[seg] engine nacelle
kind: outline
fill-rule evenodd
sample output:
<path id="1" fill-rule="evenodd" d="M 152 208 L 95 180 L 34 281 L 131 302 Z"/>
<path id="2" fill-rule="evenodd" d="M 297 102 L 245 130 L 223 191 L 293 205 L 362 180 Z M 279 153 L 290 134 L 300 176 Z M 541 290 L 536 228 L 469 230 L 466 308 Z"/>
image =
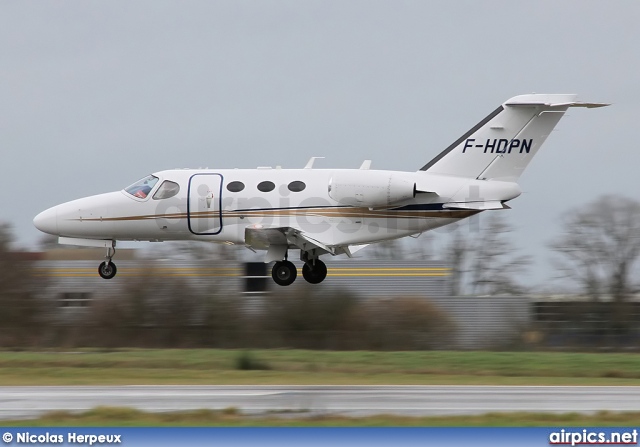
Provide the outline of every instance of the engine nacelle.
<path id="1" fill-rule="evenodd" d="M 413 180 L 399 173 L 384 171 L 354 170 L 334 171 L 329 183 L 329 193 L 330 197 L 343 205 L 371 207 L 385 207 L 415 197 L 416 188 Z"/>

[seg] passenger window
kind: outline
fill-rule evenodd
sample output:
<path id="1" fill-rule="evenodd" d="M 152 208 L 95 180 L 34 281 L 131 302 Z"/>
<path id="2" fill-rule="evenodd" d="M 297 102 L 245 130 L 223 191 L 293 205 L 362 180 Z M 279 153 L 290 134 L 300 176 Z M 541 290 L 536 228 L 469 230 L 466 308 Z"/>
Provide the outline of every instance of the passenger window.
<path id="1" fill-rule="evenodd" d="M 234 182 L 230 182 L 227 186 L 227 190 L 231 192 L 238 192 L 242 191 L 245 187 L 244 183 L 243 183 L 239 181 L 232 181 Z"/>
<path id="2" fill-rule="evenodd" d="M 275 185 L 273 182 L 269 181 L 263 181 L 257 185 L 258 190 L 262 191 L 263 192 L 269 192 L 275 189 Z"/>
<path id="3" fill-rule="evenodd" d="M 294 181 L 290 183 L 289 182 L 288 188 L 290 191 L 295 192 L 299 192 L 303 191 L 306 187 L 305 183 L 301 181 Z"/>
<path id="4" fill-rule="evenodd" d="M 180 187 L 177 183 L 167 180 L 162 183 L 156 192 L 153 196 L 153 199 L 156 200 L 165 199 L 173 197 L 180 191 Z"/>

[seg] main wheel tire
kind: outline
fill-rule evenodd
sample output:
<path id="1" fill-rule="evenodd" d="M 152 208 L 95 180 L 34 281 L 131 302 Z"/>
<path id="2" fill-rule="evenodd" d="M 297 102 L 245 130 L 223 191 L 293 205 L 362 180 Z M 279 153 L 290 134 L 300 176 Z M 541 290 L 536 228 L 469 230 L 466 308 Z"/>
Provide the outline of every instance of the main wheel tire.
<path id="1" fill-rule="evenodd" d="M 322 282 L 326 278 L 327 274 L 327 268 L 324 262 L 316 258 L 314 265 L 310 262 L 305 263 L 302 269 L 303 276 L 306 281 L 312 284 L 317 284 Z"/>
<path id="2" fill-rule="evenodd" d="M 109 262 L 102 262 L 99 267 L 98 272 L 100 276 L 104 279 L 111 279 L 116 275 L 117 271 L 116 265 L 112 262 L 111 261 Z"/>
<path id="3" fill-rule="evenodd" d="M 297 270 L 294 264 L 289 261 L 280 261 L 275 263 L 272 269 L 272 277 L 275 282 L 279 285 L 283 286 L 287 286 L 293 283 L 297 276 Z"/>

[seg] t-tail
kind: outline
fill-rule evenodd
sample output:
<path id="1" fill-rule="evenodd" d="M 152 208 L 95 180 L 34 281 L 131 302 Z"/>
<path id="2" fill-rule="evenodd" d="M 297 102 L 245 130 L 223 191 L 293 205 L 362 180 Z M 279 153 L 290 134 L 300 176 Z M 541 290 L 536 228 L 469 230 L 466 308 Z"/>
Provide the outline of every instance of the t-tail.
<path id="1" fill-rule="evenodd" d="M 485 180 L 517 181 L 520 176 L 569 107 L 601 107 L 609 104 L 576 102 L 576 94 L 528 94 L 511 98 L 491 113 L 421 169 L 430 173 Z"/>

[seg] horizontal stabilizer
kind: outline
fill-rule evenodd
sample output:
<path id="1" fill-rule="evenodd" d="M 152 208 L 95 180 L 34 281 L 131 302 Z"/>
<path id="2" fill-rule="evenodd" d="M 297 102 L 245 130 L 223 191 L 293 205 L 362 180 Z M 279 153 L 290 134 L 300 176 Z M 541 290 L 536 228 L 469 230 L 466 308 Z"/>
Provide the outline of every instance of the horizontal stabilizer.
<path id="1" fill-rule="evenodd" d="M 514 97 L 505 102 L 504 105 L 509 106 L 534 107 L 582 107 L 591 108 L 604 107 L 611 104 L 605 103 L 592 103 L 575 101 L 576 95 L 539 94 L 527 94 Z"/>
<path id="2" fill-rule="evenodd" d="M 506 103 L 505 105 L 513 107 L 536 107 L 540 106 L 549 107 L 577 107 L 592 108 L 605 107 L 611 105 L 606 103 L 596 103 L 574 102 L 568 102 L 564 103 Z"/>

